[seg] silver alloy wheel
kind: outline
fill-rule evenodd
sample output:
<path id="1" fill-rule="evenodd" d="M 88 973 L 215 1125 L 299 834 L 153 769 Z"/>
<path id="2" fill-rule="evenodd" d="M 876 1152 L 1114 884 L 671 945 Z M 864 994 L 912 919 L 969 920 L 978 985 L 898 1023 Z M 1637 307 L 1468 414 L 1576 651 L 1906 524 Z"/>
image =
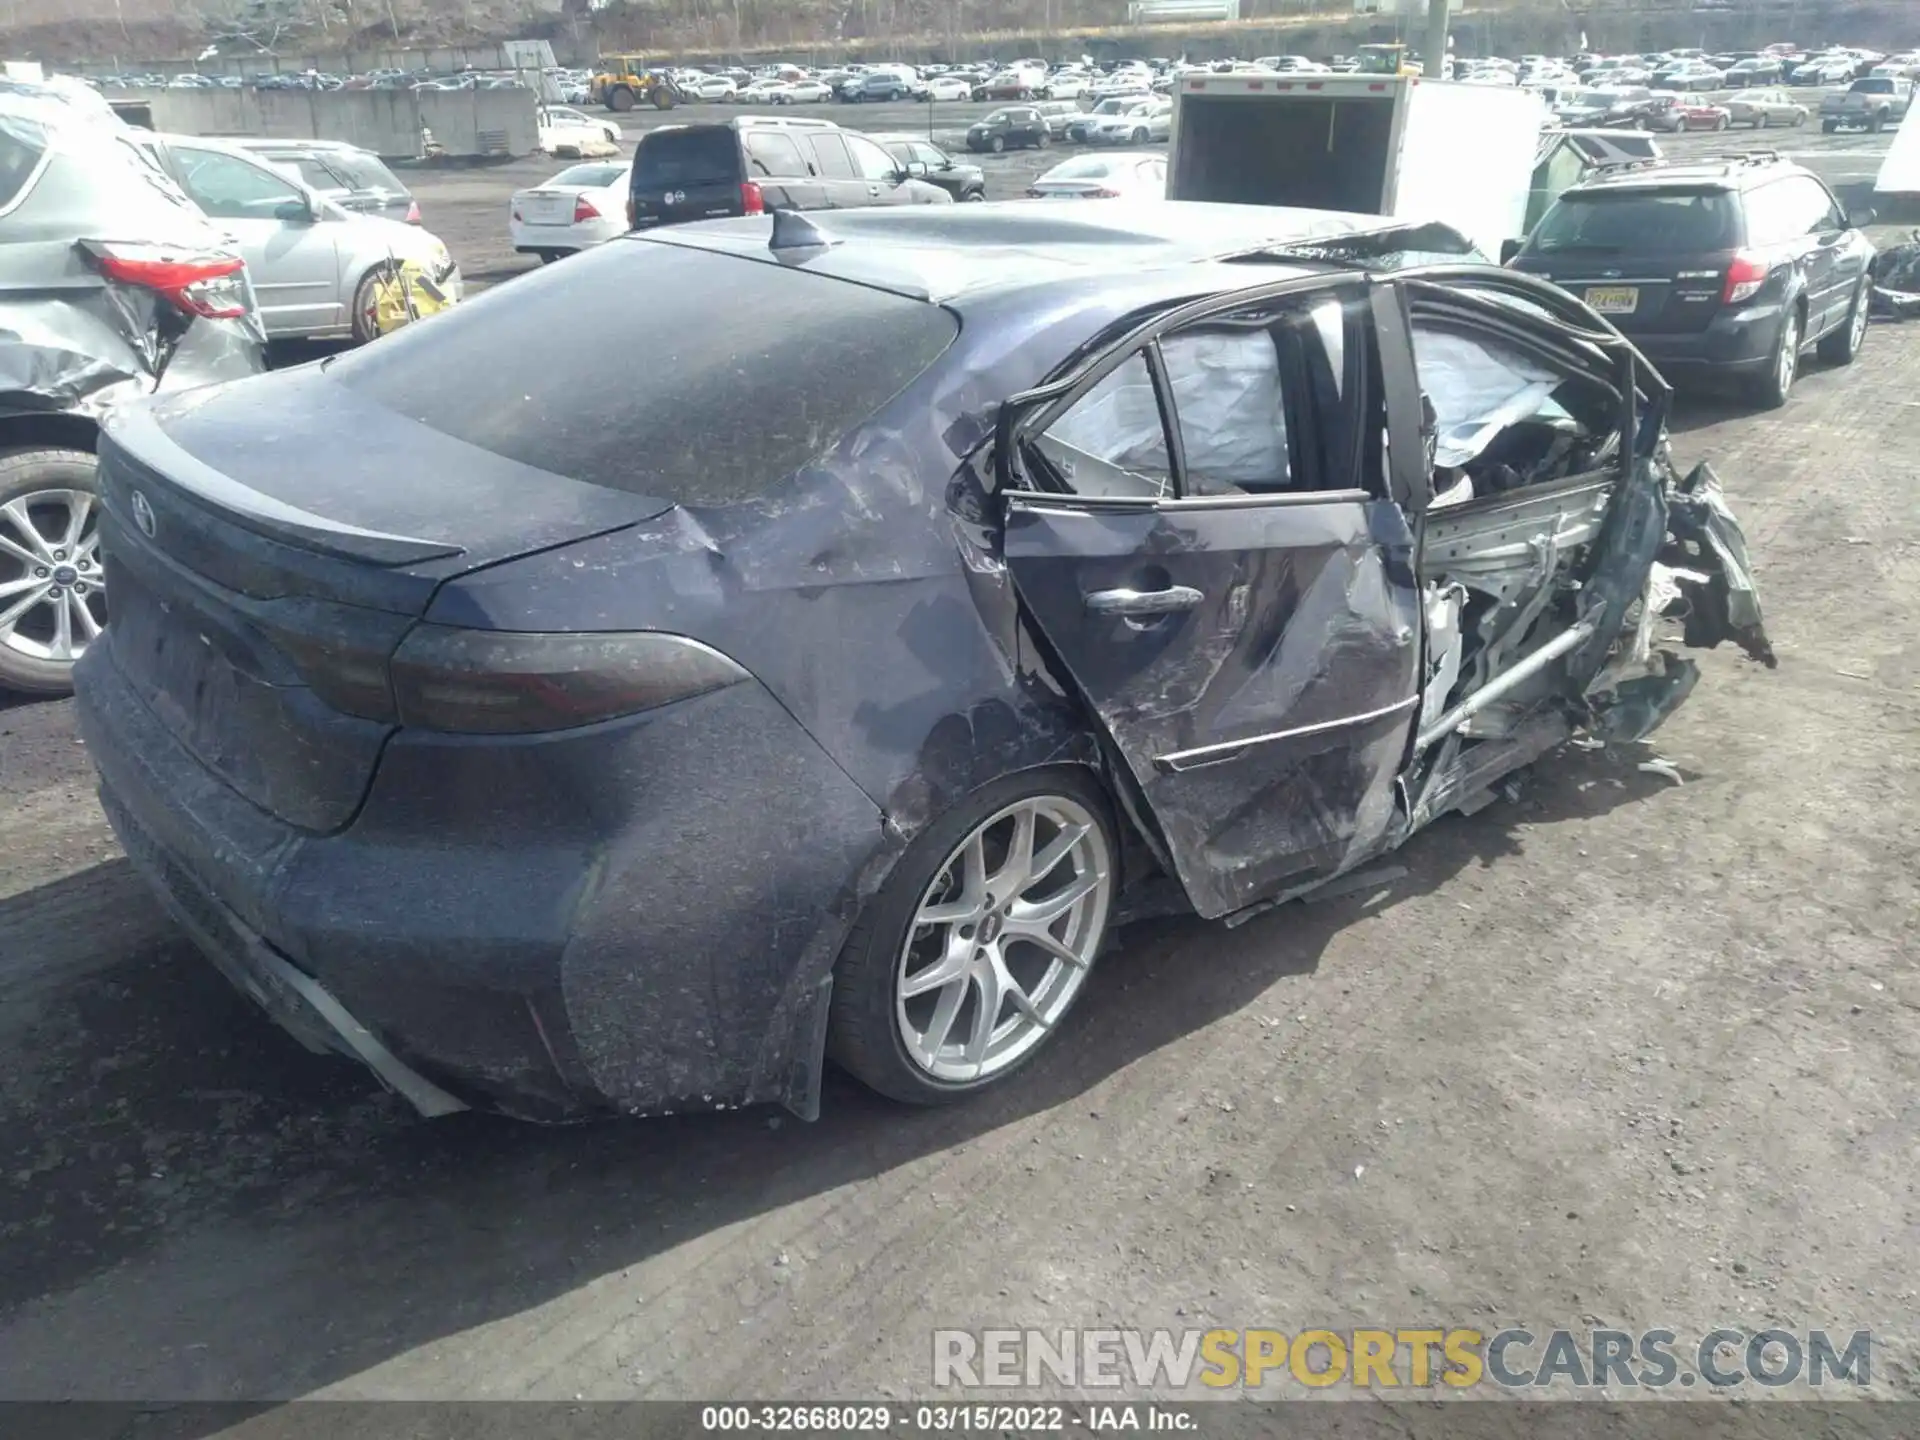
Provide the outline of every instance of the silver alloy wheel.
<path id="1" fill-rule="evenodd" d="M 1850 320 L 1851 334 L 1849 344 L 1852 351 L 1857 352 L 1862 344 L 1869 324 L 1870 302 L 1868 289 L 1864 287 L 1857 294 L 1854 312 Z"/>
<path id="2" fill-rule="evenodd" d="M 105 584 L 98 551 L 98 518 L 95 497 L 85 490 L 51 489 L 27 493 L 0 506 L 0 646 L 35 661 L 72 663 L 101 632 L 106 620 Z"/>
<path id="3" fill-rule="evenodd" d="M 1776 361 L 1776 378 L 1780 392 L 1785 395 L 1790 389 L 1797 369 L 1800 331 L 1797 315 L 1790 314 L 1784 322 L 1779 354 Z"/>
<path id="4" fill-rule="evenodd" d="M 900 1035 L 912 1064 L 933 1078 L 956 1083 L 981 1080 L 1009 1068 L 1040 1043 L 1072 1004 L 1096 956 L 1112 904 L 1112 865 L 1105 830 L 1078 800 L 1045 794 L 1011 803 L 982 822 L 954 849 L 921 897 L 896 969 L 895 1008 Z"/>

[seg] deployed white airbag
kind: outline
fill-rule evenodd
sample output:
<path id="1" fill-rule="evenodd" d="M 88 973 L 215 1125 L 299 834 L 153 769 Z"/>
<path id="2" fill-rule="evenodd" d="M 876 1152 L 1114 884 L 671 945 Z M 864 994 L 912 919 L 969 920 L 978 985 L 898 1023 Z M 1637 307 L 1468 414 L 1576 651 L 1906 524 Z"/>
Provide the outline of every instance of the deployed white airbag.
<path id="1" fill-rule="evenodd" d="M 1268 331 L 1261 330 L 1191 331 L 1162 339 L 1162 352 L 1174 391 L 1188 473 L 1211 489 L 1230 488 L 1257 490 L 1284 488 L 1291 477 L 1276 347 Z"/>
<path id="2" fill-rule="evenodd" d="M 1464 465 L 1485 449 L 1502 429 L 1544 410 L 1561 377 L 1516 350 L 1488 341 L 1415 325 L 1413 339 L 1419 379 L 1433 405 L 1437 419 L 1438 441 L 1435 464 L 1448 469 Z"/>

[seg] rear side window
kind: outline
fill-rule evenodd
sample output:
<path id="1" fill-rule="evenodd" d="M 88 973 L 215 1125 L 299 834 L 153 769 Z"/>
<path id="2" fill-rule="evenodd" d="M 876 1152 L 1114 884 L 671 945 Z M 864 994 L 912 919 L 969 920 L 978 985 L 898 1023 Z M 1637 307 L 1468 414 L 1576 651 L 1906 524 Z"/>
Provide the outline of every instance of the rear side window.
<path id="1" fill-rule="evenodd" d="M 588 483 L 687 505 L 726 504 L 759 495 L 829 448 L 930 366 L 956 337 L 957 321 L 941 307 L 782 266 L 660 243 L 630 240 L 598 247 L 573 261 L 524 278 L 327 364 L 329 375 L 406 417 L 495 454 Z M 643 333 L 649 337 L 649 363 L 610 378 L 581 349 L 583 333 Z"/>
<path id="2" fill-rule="evenodd" d="M 805 177 L 809 173 L 807 165 L 794 141 L 789 135 L 774 131 L 757 131 L 746 134 L 746 146 L 751 174 L 769 177 Z"/>
<path id="3" fill-rule="evenodd" d="M 10 207 L 22 194 L 45 153 L 45 133 L 39 125 L 20 117 L 0 115 L 0 210 Z"/>
<path id="4" fill-rule="evenodd" d="M 1654 254 L 1719 251 L 1734 248 L 1739 242 L 1738 214 L 1733 198 L 1724 191 L 1625 191 L 1564 196 L 1544 215 L 1529 246 L 1531 253 Z"/>
<path id="5" fill-rule="evenodd" d="M 662 129 L 647 133 L 637 150 L 632 179 L 636 188 L 664 188 L 738 181 L 739 162 L 738 141 L 734 130 L 720 126 Z"/>
<path id="6" fill-rule="evenodd" d="M 310 156 L 269 156 L 277 163 L 294 169 L 309 186 L 321 191 L 335 191 L 350 187 L 349 183 L 338 176 L 322 162 Z"/>
<path id="7" fill-rule="evenodd" d="M 853 178 L 856 172 L 846 144 L 839 134 L 821 133 L 810 136 L 822 175 L 835 178 Z"/>

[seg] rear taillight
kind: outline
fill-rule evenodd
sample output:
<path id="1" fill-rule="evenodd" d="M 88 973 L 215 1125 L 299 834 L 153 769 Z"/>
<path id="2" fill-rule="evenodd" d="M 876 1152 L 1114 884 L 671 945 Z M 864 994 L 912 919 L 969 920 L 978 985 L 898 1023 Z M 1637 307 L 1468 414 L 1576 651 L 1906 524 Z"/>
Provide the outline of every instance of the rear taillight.
<path id="1" fill-rule="evenodd" d="M 185 314 L 210 319 L 232 319 L 247 316 L 251 307 L 244 276 L 244 261 L 238 256 L 211 254 L 183 254 L 160 245 L 83 242 L 105 276 L 119 282 L 154 291 Z"/>
<path id="2" fill-rule="evenodd" d="M 626 202 L 625 211 L 626 224 L 630 230 L 636 227 L 637 215 L 635 202 L 630 196 Z"/>
<path id="3" fill-rule="evenodd" d="M 402 725 L 453 733 L 518 734 L 563 730 L 632 714 L 714 691 L 750 678 L 746 671 L 722 654 L 692 639 L 653 631 L 567 634 L 477 631 L 422 624 L 408 634 L 389 664 L 393 696 Z"/>
<path id="4" fill-rule="evenodd" d="M 577 196 L 572 218 L 572 223 L 577 224 L 601 218 L 600 213 L 594 205 L 584 196 Z"/>
<path id="5" fill-rule="evenodd" d="M 754 181 L 741 182 L 740 190 L 743 212 L 749 215 L 765 213 L 765 198 L 761 187 Z"/>
<path id="6" fill-rule="evenodd" d="M 511 219 L 515 222 L 523 222 L 523 216 L 519 206 L 516 204 L 510 208 Z"/>
<path id="7" fill-rule="evenodd" d="M 1769 274 L 1770 266 L 1768 261 L 1743 252 L 1735 256 L 1727 271 L 1722 298 L 1723 304 L 1735 304 L 1747 300 L 1759 291 Z"/>
<path id="8" fill-rule="evenodd" d="M 410 200 L 408 209 L 405 218 L 406 223 L 418 225 L 422 223 L 421 214 L 417 201 Z"/>

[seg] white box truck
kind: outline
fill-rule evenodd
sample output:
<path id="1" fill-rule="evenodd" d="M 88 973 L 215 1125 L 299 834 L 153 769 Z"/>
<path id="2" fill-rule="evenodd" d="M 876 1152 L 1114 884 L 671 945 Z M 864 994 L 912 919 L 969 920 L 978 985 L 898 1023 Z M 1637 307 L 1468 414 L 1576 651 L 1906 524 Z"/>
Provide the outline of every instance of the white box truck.
<path id="1" fill-rule="evenodd" d="M 1529 90 L 1375 74 L 1281 76 L 1240 73 L 1185 76 L 1175 88 L 1166 196 L 1175 199 L 1347 211 L 1448 224 L 1470 239 L 1486 257 L 1497 257 L 1502 241 L 1522 236 L 1540 135 L 1550 118 L 1545 104 Z"/>

